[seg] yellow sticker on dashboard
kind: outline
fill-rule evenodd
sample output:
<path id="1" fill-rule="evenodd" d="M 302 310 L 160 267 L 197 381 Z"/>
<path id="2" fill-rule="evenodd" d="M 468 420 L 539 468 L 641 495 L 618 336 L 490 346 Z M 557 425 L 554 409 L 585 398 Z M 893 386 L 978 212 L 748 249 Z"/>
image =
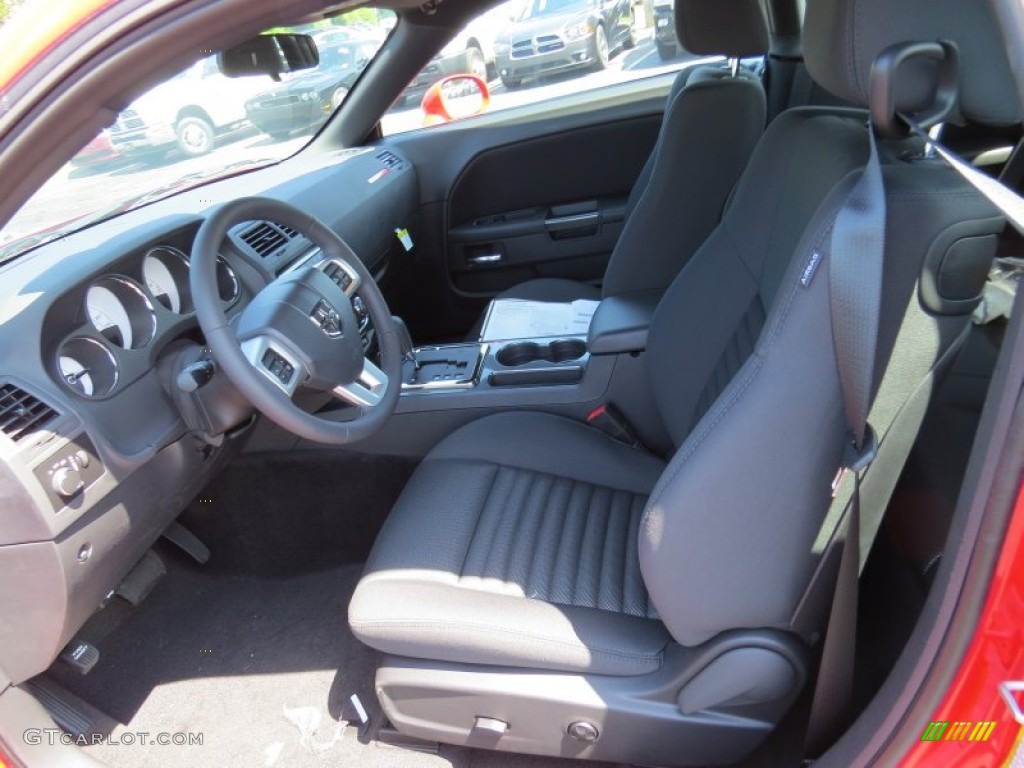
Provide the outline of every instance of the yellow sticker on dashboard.
<path id="1" fill-rule="evenodd" d="M 414 245 L 411 237 L 407 228 L 396 228 L 395 231 L 396 236 L 401 243 L 405 250 L 407 252 L 411 251 Z"/>

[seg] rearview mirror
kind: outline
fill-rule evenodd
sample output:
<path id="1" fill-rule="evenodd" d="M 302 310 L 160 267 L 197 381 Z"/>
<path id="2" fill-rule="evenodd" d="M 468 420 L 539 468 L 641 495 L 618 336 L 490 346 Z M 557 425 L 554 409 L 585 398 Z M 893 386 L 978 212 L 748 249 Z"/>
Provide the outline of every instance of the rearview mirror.
<path id="1" fill-rule="evenodd" d="M 234 78 L 257 75 L 268 75 L 275 80 L 280 80 L 280 74 L 315 68 L 319 65 L 319 53 L 315 42 L 311 36 L 302 34 L 274 33 L 260 36 L 226 50 L 218 54 L 217 59 L 218 67 L 223 75 Z"/>

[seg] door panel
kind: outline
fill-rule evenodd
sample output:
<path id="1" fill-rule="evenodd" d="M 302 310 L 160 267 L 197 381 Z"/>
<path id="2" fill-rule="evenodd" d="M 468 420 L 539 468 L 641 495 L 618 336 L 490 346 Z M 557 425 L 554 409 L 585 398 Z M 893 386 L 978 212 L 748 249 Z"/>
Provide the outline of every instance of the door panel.
<path id="1" fill-rule="evenodd" d="M 626 199 L 655 142 L 661 118 L 647 118 L 602 124 L 510 144 L 485 151 L 472 160 L 456 182 L 450 198 L 446 262 L 455 289 L 467 293 L 494 293 L 533 277 L 561 277 L 589 281 L 600 281 L 610 254 L 622 230 Z"/>
<path id="2" fill-rule="evenodd" d="M 509 109 L 470 120 L 387 137 L 380 142 L 396 148 L 413 162 L 419 178 L 420 210 L 415 227 L 416 247 L 400 268 L 388 300 L 397 313 L 406 319 L 417 341 L 459 337 L 476 321 L 491 296 L 526 279 L 557 276 L 598 283 L 622 229 L 626 199 L 656 140 L 673 73 Z"/>

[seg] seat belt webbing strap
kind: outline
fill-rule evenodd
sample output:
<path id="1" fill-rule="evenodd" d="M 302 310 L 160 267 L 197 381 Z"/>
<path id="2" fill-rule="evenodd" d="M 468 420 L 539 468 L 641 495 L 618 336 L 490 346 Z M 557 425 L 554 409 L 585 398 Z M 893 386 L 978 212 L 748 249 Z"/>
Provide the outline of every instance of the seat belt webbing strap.
<path id="1" fill-rule="evenodd" d="M 851 456 L 860 465 L 844 460 L 844 466 L 853 471 L 856 483 L 846 526 L 835 592 L 827 626 L 805 741 L 805 755 L 820 754 L 839 734 L 852 699 L 859 569 L 860 471 L 870 462 L 873 437 L 866 419 L 871 405 L 884 254 L 885 210 L 884 189 L 873 131 L 869 127 L 871 155 L 860 180 L 839 213 L 833 230 L 830 275 L 833 331 L 845 412 L 854 439 Z M 1024 199 L 1003 184 L 970 165 L 936 141 L 913 119 L 900 115 L 915 134 L 929 142 L 934 151 L 1001 212 L 1020 234 L 1024 234 Z M 857 340 L 857 329 L 867 329 L 866 335 Z"/>
<path id="2" fill-rule="evenodd" d="M 852 699 L 858 594 L 860 517 L 860 472 L 874 458 L 875 440 L 867 421 L 872 402 L 885 249 L 886 203 L 882 172 L 873 130 L 869 125 L 870 156 L 862 174 L 835 218 L 831 240 L 829 288 L 834 345 L 843 403 L 850 434 L 843 460 L 843 470 L 854 473 L 855 488 L 845 523 L 841 523 L 842 550 L 835 591 L 827 623 L 815 689 L 812 698 L 805 741 L 805 754 L 818 754 L 839 735 Z"/>
<path id="3" fill-rule="evenodd" d="M 927 140 L 934 151 L 1002 213 L 1018 232 L 1024 235 L 1024 199 L 999 181 L 979 170 L 936 141 L 932 140 L 924 129 L 912 119 L 901 114 L 901 118 L 918 136 Z"/>

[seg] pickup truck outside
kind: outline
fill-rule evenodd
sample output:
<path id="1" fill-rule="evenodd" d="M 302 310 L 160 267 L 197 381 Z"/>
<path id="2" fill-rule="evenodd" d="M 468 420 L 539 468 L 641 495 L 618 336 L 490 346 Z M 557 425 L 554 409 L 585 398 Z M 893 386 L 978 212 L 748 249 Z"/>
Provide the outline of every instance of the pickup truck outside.
<path id="1" fill-rule="evenodd" d="M 229 78 L 220 73 L 215 57 L 210 56 L 201 60 L 176 77 L 152 89 L 123 110 L 108 131 L 111 143 L 116 150 L 127 157 L 162 153 L 175 148 L 187 157 L 198 157 L 212 150 L 218 137 L 250 126 L 245 109 L 245 101 L 273 84 L 269 77 Z"/>

